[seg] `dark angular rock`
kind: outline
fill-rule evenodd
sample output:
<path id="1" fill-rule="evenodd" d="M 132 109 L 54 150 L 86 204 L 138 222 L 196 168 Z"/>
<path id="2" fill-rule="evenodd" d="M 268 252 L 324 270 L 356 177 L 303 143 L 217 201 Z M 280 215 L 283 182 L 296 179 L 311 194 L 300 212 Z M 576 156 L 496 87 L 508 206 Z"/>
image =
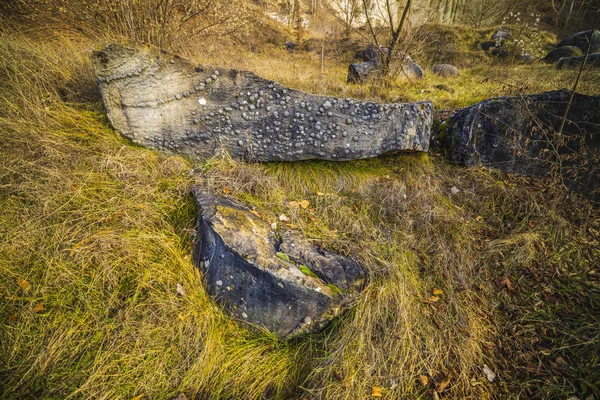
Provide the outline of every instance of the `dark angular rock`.
<path id="1" fill-rule="evenodd" d="M 557 47 L 569 46 L 573 46 L 579 48 L 583 54 L 585 53 L 589 43 L 592 39 L 592 45 L 590 49 L 590 54 L 600 52 L 600 31 L 596 30 L 592 33 L 593 32 L 589 30 L 576 33 L 566 38 L 559 43 Z"/>
<path id="2" fill-rule="evenodd" d="M 559 47 L 552 50 L 545 56 L 542 60 L 547 63 L 553 63 L 558 62 L 560 58 L 565 57 L 577 57 L 582 55 L 582 51 L 578 47 L 572 46 L 562 46 L 564 47 Z"/>
<path id="3" fill-rule="evenodd" d="M 448 64 L 438 64 L 431 67 L 431 71 L 435 74 L 442 77 L 459 76 L 460 72 L 458 68 L 452 65 Z"/>
<path id="4" fill-rule="evenodd" d="M 481 45 L 480 44 L 482 50 L 487 51 L 492 48 L 496 47 L 496 42 L 494 41 L 484 41 L 486 42 L 482 42 Z"/>
<path id="5" fill-rule="evenodd" d="M 194 260 L 202 271 L 206 290 L 227 313 L 251 327 L 267 329 L 280 337 L 289 337 L 308 332 L 318 332 L 354 302 L 365 284 L 366 274 L 360 264 L 349 258 L 320 249 L 294 232 L 284 232 L 279 236 L 268 223 L 250 212 L 248 208 L 226 199 L 203 193 L 200 187 L 195 187 L 194 193 L 199 209 L 197 230 L 198 238 L 194 252 Z"/>
<path id="6" fill-rule="evenodd" d="M 363 83 L 367 81 L 370 77 L 376 77 L 380 74 L 381 70 L 379 66 L 376 62 L 368 61 L 358 63 L 351 63 L 348 68 L 347 83 Z"/>
<path id="7" fill-rule="evenodd" d="M 596 201 L 600 201 L 600 111 L 600 96 L 575 95 L 562 136 L 557 136 L 570 95 L 570 91 L 555 91 L 533 95 L 514 97 L 502 97 L 486 100 L 458 112 L 442 124 L 437 138 L 443 150 L 452 161 L 470 166 L 481 165 L 526 175 L 538 176 L 561 175 L 567 187 Z"/>
<path id="8" fill-rule="evenodd" d="M 415 151 L 428 151 L 434 104 L 427 102 L 404 104 L 385 104 L 315 95 L 287 88 L 249 72 L 200 65 L 149 46 L 110 44 L 93 55 L 94 70 L 101 89 L 108 116 L 114 128 L 135 143 L 156 149 L 188 155 L 193 158 L 204 158 L 224 149 L 236 159 L 259 161 L 292 161 L 310 159 L 345 160 L 366 158 L 400 150 Z"/>
<path id="9" fill-rule="evenodd" d="M 581 65 L 585 58 L 585 56 L 578 57 L 561 57 L 556 65 L 556 69 L 561 69 L 580 68 Z M 590 54 L 588 55 L 585 67 L 587 69 L 596 69 L 600 68 L 600 52 L 595 54 Z"/>

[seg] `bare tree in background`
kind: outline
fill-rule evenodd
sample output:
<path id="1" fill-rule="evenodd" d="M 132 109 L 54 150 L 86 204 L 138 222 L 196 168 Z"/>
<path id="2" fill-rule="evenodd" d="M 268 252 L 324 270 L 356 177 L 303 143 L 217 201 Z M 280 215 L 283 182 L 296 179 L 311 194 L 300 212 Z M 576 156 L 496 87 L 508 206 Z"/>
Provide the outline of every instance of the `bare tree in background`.
<path id="1" fill-rule="evenodd" d="M 363 8 L 364 16 L 371 38 L 379 54 L 382 70 L 382 76 L 386 77 L 390 75 L 392 62 L 397 58 L 397 52 L 403 30 L 407 22 L 407 18 L 411 8 L 412 0 L 398 0 L 394 1 L 390 0 L 381 0 L 377 1 L 361 0 Z M 380 42 L 383 35 L 388 36 L 389 40 L 386 47 Z M 376 22 L 378 16 L 383 27 L 383 30 L 377 29 Z M 387 47 L 387 51 L 383 50 Z"/>
<path id="2" fill-rule="evenodd" d="M 334 17 L 343 24 L 345 37 L 348 37 L 355 27 L 363 13 L 363 7 L 362 0 L 333 0 L 325 3 L 325 6 Z"/>

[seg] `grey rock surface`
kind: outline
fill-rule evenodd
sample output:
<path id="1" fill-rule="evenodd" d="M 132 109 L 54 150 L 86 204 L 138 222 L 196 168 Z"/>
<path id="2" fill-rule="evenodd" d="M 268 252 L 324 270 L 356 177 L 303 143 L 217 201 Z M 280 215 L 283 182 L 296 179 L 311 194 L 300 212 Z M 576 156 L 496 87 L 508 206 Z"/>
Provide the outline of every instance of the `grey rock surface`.
<path id="1" fill-rule="evenodd" d="M 309 159 L 346 160 L 374 157 L 384 153 L 402 150 L 428 151 L 434 104 L 427 102 L 404 104 L 383 104 L 315 95 L 287 88 L 274 82 L 261 78 L 250 72 L 200 65 L 145 45 L 111 44 L 93 54 L 93 65 L 110 121 L 115 129 L 138 144 L 152 148 L 184 154 L 196 158 L 209 156 L 224 147 L 234 158 L 259 161 L 291 161 Z"/>
<path id="2" fill-rule="evenodd" d="M 561 57 L 556 65 L 557 70 L 564 69 L 579 68 L 584 60 L 586 56 L 582 56 L 578 57 Z M 588 55 L 585 68 L 588 69 L 600 69 L 600 52 L 595 54 L 590 54 Z"/>
<path id="3" fill-rule="evenodd" d="M 275 232 L 270 225 L 245 207 L 230 200 L 204 193 L 200 187 L 195 187 L 194 194 L 199 208 L 197 229 L 198 237 L 194 252 L 195 261 L 203 273 L 203 278 L 207 291 L 228 314 L 252 327 L 265 328 L 281 337 L 289 337 L 308 332 L 316 332 L 322 329 L 334 318 L 351 306 L 361 292 L 366 276 L 362 267 L 352 259 L 320 249 L 295 232 Z"/>
<path id="4" fill-rule="evenodd" d="M 578 47 L 574 46 L 562 46 L 564 47 L 559 47 L 552 50 L 541 60 L 547 63 L 553 63 L 558 62 L 560 58 L 565 57 L 577 57 L 582 55 L 582 51 Z"/>
<path id="5" fill-rule="evenodd" d="M 531 176 L 561 176 L 566 186 L 596 201 L 600 201 L 600 96 L 575 95 L 563 133 L 560 137 L 556 134 L 559 130 L 566 107 L 570 97 L 570 92 L 558 90 L 534 95 L 488 99 L 458 112 L 442 124 L 440 132 L 433 141 L 433 148 L 439 147 L 454 162 L 471 166 L 481 165 Z"/>
<path id="6" fill-rule="evenodd" d="M 591 29 L 585 31 L 579 32 L 569 36 L 560 42 L 556 47 L 569 46 L 574 46 L 579 48 L 583 54 L 586 50 L 591 39 L 592 42 L 590 50 L 590 54 L 600 52 L 600 31 L 596 30 L 592 33 Z"/>
<path id="7" fill-rule="evenodd" d="M 414 62 L 410 56 L 406 56 L 404 63 L 402 67 L 402 72 L 410 79 L 417 79 L 415 80 L 422 79 L 425 75 L 423 69 L 415 62 Z"/>
<path id="8" fill-rule="evenodd" d="M 438 64 L 431 67 L 431 71 L 435 74 L 439 76 L 444 77 L 459 76 L 460 74 L 460 70 L 456 67 L 452 65 L 448 64 Z"/>

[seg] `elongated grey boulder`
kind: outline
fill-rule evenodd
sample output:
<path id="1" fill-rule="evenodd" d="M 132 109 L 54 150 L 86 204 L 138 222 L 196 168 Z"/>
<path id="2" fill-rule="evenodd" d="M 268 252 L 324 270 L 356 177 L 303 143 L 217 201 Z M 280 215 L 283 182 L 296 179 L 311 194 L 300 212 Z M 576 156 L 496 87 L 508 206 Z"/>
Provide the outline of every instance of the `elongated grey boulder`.
<path id="1" fill-rule="evenodd" d="M 434 107 L 431 102 L 404 104 L 382 104 L 314 95 L 284 87 L 274 82 L 263 79 L 250 72 L 200 65 L 145 45 L 128 45 L 111 44 L 92 54 L 95 74 L 100 86 L 108 116 L 114 128 L 137 144 L 196 157 L 207 156 L 222 148 L 226 149 L 234 158 L 259 161 L 291 161 L 309 159 L 347 160 L 372 157 L 397 150 L 428 151 Z"/>
<path id="2" fill-rule="evenodd" d="M 200 187 L 195 187 L 194 194 L 199 208 L 197 229 L 198 237 L 194 252 L 195 261 L 202 271 L 207 292 L 233 317 L 253 328 L 265 328 L 281 337 L 289 337 L 308 332 L 318 332 L 356 300 L 365 282 L 365 272 L 357 262 L 349 258 L 323 250 L 310 243 L 299 234 L 289 231 L 277 232 L 265 221 L 245 207 L 230 200 L 204 193 Z"/>
<path id="3" fill-rule="evenodd" d="M 458 112 L 441 124 L 439 134 L 434 137 L 433 147 L 439 147 L 454 162 L 471 166 L 479 165 L 532 176 L 559 176 L 567 187 L 583 194 L 594 201 L 600 201 L 600 96 L 588 96 L 575 93 L 562 134 L 558 134 L 571 93 L 566 89 L 538 94 L 488 99 Z"/>

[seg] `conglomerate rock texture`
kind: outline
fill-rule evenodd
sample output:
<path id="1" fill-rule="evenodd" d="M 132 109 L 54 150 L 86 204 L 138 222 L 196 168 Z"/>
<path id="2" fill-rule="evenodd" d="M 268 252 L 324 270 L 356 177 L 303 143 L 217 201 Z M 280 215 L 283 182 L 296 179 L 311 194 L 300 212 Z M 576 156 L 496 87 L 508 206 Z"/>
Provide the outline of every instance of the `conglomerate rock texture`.
<path id="1" fill-rule="evenodd" d="M 179 153 L 195 157 L 206 157 L 224 147 L 234 158 L 258 161 L 291 161 L 309 159 L 347 160 L 372 157 L 399 150 L 428 151 L 434 110 L 431 102 L 403 104 L 383 104 L 315 95 L 290 89 L 249 72 L 197 64 L 146 45 L 122 44 L 110 44 L 92 54 L 96 78 L 99 82 L 108 116 L 115 129 L 136 143 L 147 147 Z"/>

